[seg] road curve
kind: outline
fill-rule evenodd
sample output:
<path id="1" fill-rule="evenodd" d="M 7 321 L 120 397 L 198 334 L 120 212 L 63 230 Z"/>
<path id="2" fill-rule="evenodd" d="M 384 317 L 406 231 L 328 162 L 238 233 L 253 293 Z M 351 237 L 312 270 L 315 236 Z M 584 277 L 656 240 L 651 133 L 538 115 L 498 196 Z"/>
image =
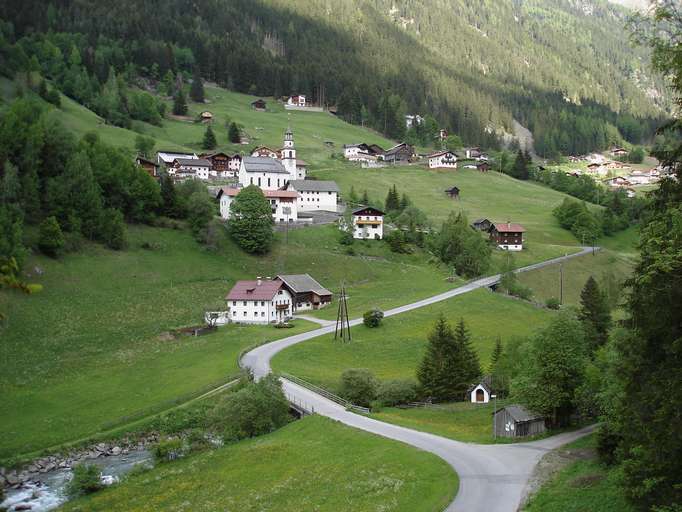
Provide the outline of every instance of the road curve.
<path id="1" fill-rule="evenodd" d="M 537 463 L 545 453 L 590 432 L 592 428 L 562 434 L 535 442 L 504 445 L 482 445 L 465 443 L 383 422 L 354 413 L 308 389 L 283 379 L 283 389 L 289 399 L 302 404 L 308 409 L 356 428 L 406 443 L 439 456 L 451 465 L 459 476 L 460 486 L 456 497 L 446 510 L 450 512 L 515 512 L 522 501 L 527 483 Z M 257 379 L 271 372 L 270 361 L 281 350 L 296 344 L 334 331 L 334 325 L 329 325 L 315 330 L 285 338 L 263 345 L 245 354 L 241 360 L 241 365 L 252 370 Z M 392 316 L 442 301 L 481 288 L 490 286 L 500 280 L 500 274 L 476 280 L 443 293 L 409 304 L 384 311 L 385 316 Z M 592 252 L 592 247 L 585 247 L 579 252 L 521 268 L 515 272 L 522 272 L 540 268 Z M 351 326 L 357 325 L 363 321 L 358 318 L 350 321 Z"/>

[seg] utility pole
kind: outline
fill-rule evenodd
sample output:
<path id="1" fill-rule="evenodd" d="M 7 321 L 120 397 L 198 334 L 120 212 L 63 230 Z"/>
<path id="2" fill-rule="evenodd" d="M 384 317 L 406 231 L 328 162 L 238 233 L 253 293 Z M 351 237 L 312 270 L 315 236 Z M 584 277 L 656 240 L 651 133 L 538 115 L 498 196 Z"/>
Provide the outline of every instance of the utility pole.
<path id="1" fill-rule="evenodd" d="M 347 307 L 345 283 L 341 286 L 341 292 L 339 300 L 339 305 L 337 317 L 334 340 L 340 338 L 342 342 L 351 341 L 351 334 Z"/>
<path id="2" fill-rule="evenodd" d="M 494 419 L 493 438 L 496 439 L 496 403 L 497 395 L 495 394 L 490 396 L 493 398 L 494 402 L 494 413 L 493 415 Z"/>
<path id="3" fill-rule="evenodd" d="M 563 263 L 560 263 L 560 304 L 563 305 Z"/>

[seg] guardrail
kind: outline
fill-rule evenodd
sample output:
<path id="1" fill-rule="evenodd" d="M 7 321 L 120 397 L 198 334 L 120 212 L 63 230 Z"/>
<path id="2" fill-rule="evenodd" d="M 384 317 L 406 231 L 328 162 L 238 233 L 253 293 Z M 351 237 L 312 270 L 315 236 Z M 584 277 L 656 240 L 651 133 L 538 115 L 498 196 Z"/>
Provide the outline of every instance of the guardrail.
<path id="1" fill-rule="evenodd" d="M 283 378 L 292 382 L 293 383 L 310 390 L 348 409 L 366 414 L 370 414 L 370 409 L 365 407 L 356 405 L 341 397 L 332 393 L 325 389 L 303 380 L 295 376 L 281 372 L 277 374 Z"/>

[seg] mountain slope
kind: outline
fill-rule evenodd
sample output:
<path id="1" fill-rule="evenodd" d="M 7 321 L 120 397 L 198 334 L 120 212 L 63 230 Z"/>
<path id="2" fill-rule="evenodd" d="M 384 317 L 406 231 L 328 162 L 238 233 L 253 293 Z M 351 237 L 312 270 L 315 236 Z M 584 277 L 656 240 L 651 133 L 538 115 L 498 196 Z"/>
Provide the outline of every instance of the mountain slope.
<path id="1" fill-rule="evenodd" d="M 338 104 L 342 116 L 357 122 L 365 106 L 370 124 L 394 138 L 403 137 L 402 115 L 407 112 L 432 113 L 442 125 L 460 134 L 467 142 L 495 145 L 495 130 L 511 131 L 513 118 L 532 129 L 543 153 L 588 151 L 608 146 L 623 134 L 635 144 L 651 133 L 668 104 L 660 81 L 649 75 L 645 51 L 630 48 L 624 23 L 627 10 L 600 0 L 483 0 L 474 4 L 463 0 L 195 0 L 123 0 L 109 5 L 91 0 L 64 0 L 45 7 L 39 0 L 0 5 L 2 18 L 13 21 L 17 35 L 68 32 L 72 39 L 44 36 L 62 52 L 66 66 L 75 46 L 84 67 L 103 85 L 110 67 L 124 73 L 131 61 L 143 75 L 159 79 L 168 70 L 190 72 L 197 65 L 204 76 L 237 91 L 276 96 L 299 91 L 328 104 Z M 619 126 L 619 114 L 644 128 L 633 134 Z M 34 44 L 41 36 L 34 36 L 23 45 L 26 53 L 48 53 Z M 579 133 L 578 141 L 560 141 L 559 132 Z"/>

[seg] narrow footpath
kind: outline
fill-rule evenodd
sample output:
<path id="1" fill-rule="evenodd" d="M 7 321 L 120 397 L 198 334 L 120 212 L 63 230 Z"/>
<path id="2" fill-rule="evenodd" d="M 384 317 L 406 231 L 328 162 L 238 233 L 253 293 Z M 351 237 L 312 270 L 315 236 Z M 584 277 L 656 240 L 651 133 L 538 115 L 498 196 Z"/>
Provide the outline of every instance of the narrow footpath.
<path id="1" fill-rule="evenodd" d="M 282 378 L 284 392 L 290 400 L 302 405 L 306 409 L 339 421 L 350 426 L 409 444 L 439 456 L 451 465 L 459 476 L 460 484 L 456 497 L 446 510 L 450 512 L 515 512 L 521 503 L 529 480 L 537 463 L 544 454 L 591 432 L 593 427 L 562 434 L 534 442 L 502 445 L 484 445 L 464 443 L 380 421 L 348 411 L 343 407 L 306 388 Z M 263 345 L 245 354 L 240 361 L 241 365 L 252 370 L 256 379 L 271 373 L 270 360 L 279 352 L 293 345 L 334 331 L 335 325 L 331 324 L 315 330 L 285 338 Z M 500 274 L 473 281 L 443 293 L 409 304 L 388 310 L 384 314 L 388 317 L 423 307 L 497 283 L 502 278 Z M 583 247 L 580 252 L 546 261 L 518 269 L 517 273 L 541 268 L 593 252 L 593 247 Z M 350 321 L 351 326 L 360 324 L 363 319 L 357 318 Z"/>

